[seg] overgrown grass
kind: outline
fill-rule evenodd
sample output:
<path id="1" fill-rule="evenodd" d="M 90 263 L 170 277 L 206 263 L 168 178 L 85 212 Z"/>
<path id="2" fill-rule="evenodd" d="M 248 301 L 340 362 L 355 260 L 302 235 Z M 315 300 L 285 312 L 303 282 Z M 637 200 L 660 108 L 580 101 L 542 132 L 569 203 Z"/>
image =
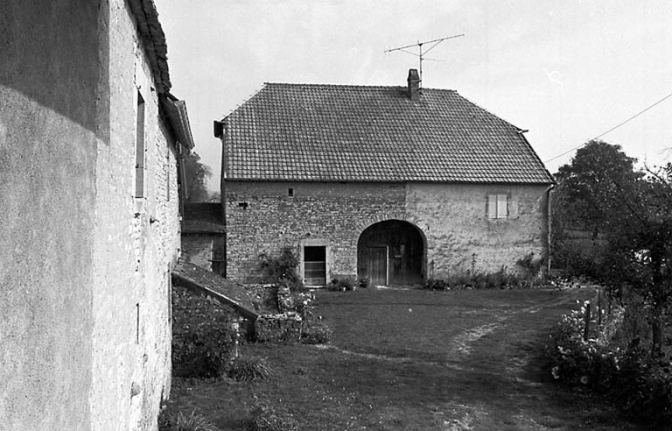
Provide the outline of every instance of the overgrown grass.
<path id="1" fill-rule="evenodd" d="M 266 358 L 275 371 L 269 379 L 250 382 L 194 382 L 174 379 L 173 403 L 185 411 L 198 407 L 221 429 L 244 431 L 261 414 L 260 405 L 268 407 L 301 430 L 415 430 L 460 429 L 516 431 L 534 431 L 545 429 L 638 430 L 637 426 L 624 422 L 611 407 L 580 393 L 575 394 L 559 389 L 537 360 L 555 322 L 572 308 L 576 300 L 592 296 L 593 292 L 577 290 L 559 292 L 552 290 L 498 290 L 445 292 L 359 289 L 346 295 L 336 292 L 319 292 L 316 310 L 333 329 L 331 344 L 326 346 L 247 344 L 241 352 Z"/>
<path id="2" fill-rule="evenodd" d="M 196 409 L 192 409 L 191 413 L 185 415 L 183 412 L 179 411 L 175 413 L 168 412 L 164 410 L 164 412 L 159 420 L 159 431 L 221 431 L 216 427 L 210 421 L 201 414 L 197 413 Z"/>

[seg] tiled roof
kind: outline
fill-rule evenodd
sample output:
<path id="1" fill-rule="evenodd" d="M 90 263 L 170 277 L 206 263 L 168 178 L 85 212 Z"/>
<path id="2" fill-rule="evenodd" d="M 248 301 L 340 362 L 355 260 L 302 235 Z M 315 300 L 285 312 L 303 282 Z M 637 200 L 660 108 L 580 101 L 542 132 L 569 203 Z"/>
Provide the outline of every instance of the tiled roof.
<path id="1" fill-rule="evenodd" d="M 318 181 L 379 181 L 509 183 L 552 183 L 552 178 L 519 129 L 464 98 L 453 90 L 423 89 L 419 102 L 409 100 L 407 87 L 378 87 L 300 84 L 266 84 L 262 89 L 225 119 L 226 129 L 224 140 L 226 178 L 239 180 Z"/>

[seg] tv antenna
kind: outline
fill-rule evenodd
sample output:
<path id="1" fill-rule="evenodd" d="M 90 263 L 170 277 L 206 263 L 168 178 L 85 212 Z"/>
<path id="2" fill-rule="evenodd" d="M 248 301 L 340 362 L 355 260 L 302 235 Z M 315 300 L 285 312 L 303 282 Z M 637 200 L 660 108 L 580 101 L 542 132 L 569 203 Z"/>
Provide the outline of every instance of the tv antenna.
<path id="1" fill-rule="evenodd" d="M 423 60 L 430 60 L 432 59 L 427 59 L 423 56 L 434 48 L 440 43 L 445 40 L 452 39 L 460 37 L 465 36 L 465 34 L 454 35 L 429 41 L 421 42 L 414 44 L 395 48 L 384 51 L 386 53 L 396 51 L 400 51 L 419 57 L 419 72 L 420 82 L 422 86 L 422 64 Z M 417 46 L 419 49 L 419 54 L 406 50 Z M 431 46 L 423 52 L 423 45 L 428 44 L 434 44 Z"/>

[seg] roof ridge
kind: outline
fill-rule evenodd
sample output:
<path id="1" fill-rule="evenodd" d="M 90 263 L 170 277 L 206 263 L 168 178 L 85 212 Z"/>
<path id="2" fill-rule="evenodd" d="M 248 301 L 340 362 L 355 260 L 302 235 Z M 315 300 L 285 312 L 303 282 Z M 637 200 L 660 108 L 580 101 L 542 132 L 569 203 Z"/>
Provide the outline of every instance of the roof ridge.
<path id="1" fill-rule="evenodd" d="M 298 83 L 276 82 L 263 82 L 264 86 L 268 85 L 279 86 L 301 86 L 324 87 L 336 87 L 340 88 L 349 87 L 354 88 L 373 89 L 384 88 L 388 89 L 395 88 L 408 88 L 404 85 L 372 85 L 350 84 L 330 84 L 308 83 Z M 459 94 L 457 90 L 452 89 L 432 88 L 422 88 L 421 91 L 443 91 L 454 92 Z"/>

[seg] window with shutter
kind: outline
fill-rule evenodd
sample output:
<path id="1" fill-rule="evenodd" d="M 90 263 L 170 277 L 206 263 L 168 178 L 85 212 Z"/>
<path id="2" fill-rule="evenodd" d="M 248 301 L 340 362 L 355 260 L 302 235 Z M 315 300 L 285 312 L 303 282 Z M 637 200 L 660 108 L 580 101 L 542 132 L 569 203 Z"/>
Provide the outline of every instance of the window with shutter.
<path id="1" fill-rule="evenodd" d="M 498 194 L 497 197 L 497 217 L 498 219 L 503 218 L 507 218 L 508 213 L 507 212 L 507 208 L 508 196 L 504 194 Z"/>
<path id="2" fill-rule="evenodd" d="M 489 219 L 505 219 L 509 217 L 509 198 L 508 194 L 488 194 L 487 197 L 487 214 Z"/>
<path id="3" fill-rule="evenodd" d="M 489 195 L 487 196 L 488 200 L 488 209 L 487 207 L 488 214 L 488 218 L 492 219 L 496 219 L 497 217 L 497 195 Z"/>

